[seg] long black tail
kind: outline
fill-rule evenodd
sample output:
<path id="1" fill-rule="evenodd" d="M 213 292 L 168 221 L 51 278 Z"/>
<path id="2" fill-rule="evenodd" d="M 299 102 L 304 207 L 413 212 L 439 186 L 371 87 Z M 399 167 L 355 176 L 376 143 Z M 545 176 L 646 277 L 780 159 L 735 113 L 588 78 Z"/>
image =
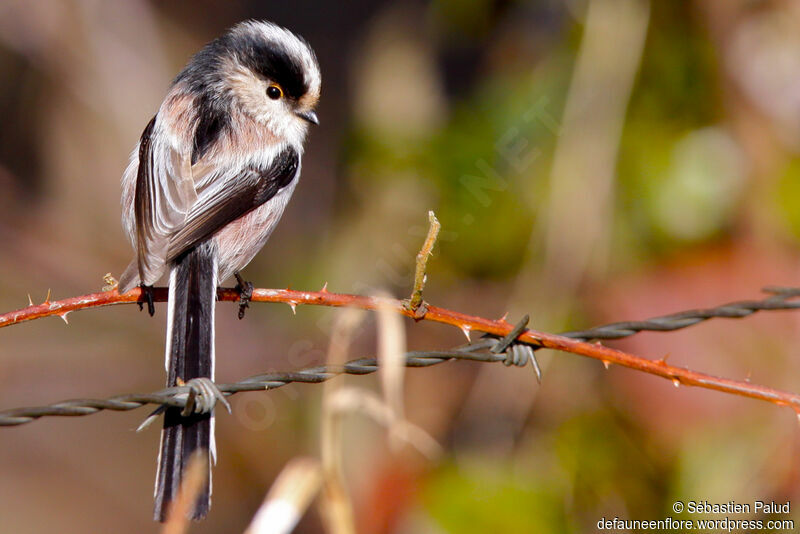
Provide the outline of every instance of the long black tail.
<path id="1" fill-rule="evenodd" d="M 214 363 L 214 312 L 216 293 L 216 277 L 215 246 L 207 242 L 199 245 L 178 259 L 172 269 L 170 280 L 169 311 L 167 338 L 167 357 L 168 387 L 174 386 L 179 378 L 185 382 L 194 378 L 207 377 L 213 379 Z M 165 521 L 171 503 L 177 495 L 183 472 L 190 457 L 196 450 L 202 449 L 208 461 L 209 469 L 206 486 L 200 494 L 191 515 L 192 519 L 201 519 L 206 516 L 210 505 L 211 483 L 211 457 L 213 445 L 213 426 L 210 414 L 196 414 L 183 417 L 180 408 L 170 408 L 165 411 L 155 492 L 155 520 Z"/>

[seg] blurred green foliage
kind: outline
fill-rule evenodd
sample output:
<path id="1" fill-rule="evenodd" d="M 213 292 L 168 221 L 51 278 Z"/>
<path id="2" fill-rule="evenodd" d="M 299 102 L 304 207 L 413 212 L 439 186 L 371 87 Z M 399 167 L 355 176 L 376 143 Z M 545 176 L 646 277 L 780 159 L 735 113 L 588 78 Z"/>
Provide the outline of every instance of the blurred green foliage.
<path id="1" fill-rule="evenodd" d="M 502 279 L 517 273 L 547 192 L 547 182 L 553 150 L 558 140 L 558 125 L 578 43 L 567 30 L 560 40 L 549 42 L 548 55 L 535 59 L 524 54 L 505 58 L 505 64 L 478 67 L 489 71 L 452 103 L 444 126 L 418 138 L 395 138 L 357 127 L 351 132 L 345 157 L 367 180 L 384 180 L 414 174 L 437 185 L 436 211 L 446 230 L 458 238 L 441 243 L 442 260 L 459 276 Z M 698 244 L 720 238 L 731 228 L 743 187 L 735 141 L 712 129 L 722 114 L 716 81 L 715 51 L 704 28 L 692 23 L 694 15 L 686 3 L 657 2 L 652 5 L 651 25 L 619 149 L 613 248 L 634 261 L 691 244 Z M 443 1 L 432 4 L 433 21 L 460 34 L 462 39 L 482 40 L 484 33 L 475 29 L 490 18 L 491 4 L 483 1 L 464 3 Z M 507 10 L 524 9 L 528 3 L 519 1 Z"/>
<path id="2" fill-rule="evenodd" d="M 564 489 L 551 484 L 536 472 L 521 472 L 509 464 L 499 466 L 495 463 L 479 465 L 466 461 L 467 466 L 450 464 L 440 467 L 424 488 L 422 498 L 426 510 L 445 531 L 469 534 L 491 532 L 517 533 L 530 532 L 564 532 L 569 522 L 558 489 Z"/>
<path id="3" fill-rule="evenodd" d="M 434 186 L 433 206 L 444 230 L 432 267 L 456 279 L 500 281 L 517 277 L 544 211 L 554 150 L 559 142 L 559 125 L 580 41 L 580 31 L 562 21 L 553 23 L 544 55 L 528 54 L 525 41 L 475 59 L 480 76 L 471 84 L 459 88 L 441 125 L 413 139 L 381 136 L 368 129 L 354 129 L 347 160 L 371 180 L 395 181 L 412 175 Z M 616 164 L 612 229 L 613 271 L 635 271 L 685 251 L 735 239 L 751 189 L 746 151 L 728 125 L 720 81 L 720 52 L 692 3 L 653 1 L 645 49 L 628 106 Z M 672 516 L 671 505 L 676 499 L 724 494 L 749 474 L 749 470 L 728 468 L 746 457 L 739 446 L 728 447 L 725 454 L 716 454 L 715 443 L 732 437 L 730 427 L 676 452 L 673 443 L 658 443 L 634 417 L 610 409 L 578 413 L 554 429 L 541 429 L 532 441 L 549 452 L 521 447 L 508 459 L 469 453 L 436 469 L 426 480 L 421 499 L 425 511 L 445 532 L 592 532 L 601 516 L 648 519 Z M 481 44 L 494 29 L 486 25 L 497 16 L 496 5 L 482 0 L 467 2 L 439 0 L 430 7 L 435 33 L 463 46 Z M 796 243 L 800 238 L 800 159 L 790 157 L 756 211 L 770 213 Z M 507 12 L 521 16 L 544 3 L 506 2 Z M 565 321 L 576 325 L 587 319 L 579 311 Z M 510 30 L 511 39 L 525 40 Z"/>
<path id="4" fill-rule="evenodd" d="M 776 212 L 780 218 L 788 235 L 792 236 L 795 247 L 800 245 L 800 158 L 794 158 L 787 163 L 784 168 L 769 200 L 775 204 L 777 208 Z"/>
<path id="5" fill-rule="evenodd" d="M 467 533 L 492 532 L 522 533 L 527 532 L 591 532 L 601 517 L 660 517 L 670 491 L 669 483 L 672 479 L 669 455 L 650 439 L 644 429 L 612 412 L 588 412 L 568 420 L 547 434 L 548 446 L 544 449 L 521 447 L 505 462 L 484 463 L 481 457 L 460 458 L 459 463 L 445 465 L 433 473 L 425 486 L 422 500 L 427 510 L 446 531 Z"/>

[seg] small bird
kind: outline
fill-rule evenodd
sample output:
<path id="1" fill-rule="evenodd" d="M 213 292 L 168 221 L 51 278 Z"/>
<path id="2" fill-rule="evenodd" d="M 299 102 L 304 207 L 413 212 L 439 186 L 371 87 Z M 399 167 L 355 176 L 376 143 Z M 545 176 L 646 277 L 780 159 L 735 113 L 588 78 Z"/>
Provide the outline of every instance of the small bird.
<path id="1" fill-rule="evenodd" d="M 120 294 L 140 285 L 149 298 L 148 311 L 153 315 L 152 285 L 169 272 L 169 299 L 166 350 L 167 387 L 188 383 L 198 398 L 190 394 L 189 409 L 165 408 L 155 489 L 155 520 L 165 521 L 170 503 L 175 499 L 187 461 L 198 449 L 208 463 L 207 483 L 190 514 L 193 519 L 203 519 L 210 506 L 212 461 L 216 459 L 213 418 L 214 397 L 223 398 L 212 384 L 214 377 L 214 325 L 216 290 L 220 283 L 235 274 L 242 296 L 240 318 L 253 288 L 238 275 L 264 245 L 285 209 L 299 179 L 304 142 L 309 124 L 319 124 L 314 109 L 320 97 L 321 76 L 316 56 L 306 41 L 288 30 L 266 21 L 247 21 L 238 24 L 200 50 L 174 80 L 157 113 L 146 126 L 122 179 L 123 224 L 136 256 L 118 281 Z"/>

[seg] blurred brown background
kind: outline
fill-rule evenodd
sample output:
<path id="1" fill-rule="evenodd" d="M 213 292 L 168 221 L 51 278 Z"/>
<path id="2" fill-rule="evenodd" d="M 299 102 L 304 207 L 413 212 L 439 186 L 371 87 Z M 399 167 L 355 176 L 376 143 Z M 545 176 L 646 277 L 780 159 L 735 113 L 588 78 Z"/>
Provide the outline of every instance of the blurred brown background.
<path id="1" fill-rule="evenodd" d="M 118 276 L 132 255 L 120 229 L 119 180 L 129 153 L 176 73 L 200 46 L 243 18 L 267 18 L 301 33 L 317 51 L 323 72 L 322 125 L 311 132 L 301 183 L 274 237 L 244 273 L 258 286 L 355 292 L 384 288 L 399 296 L 407 295 L 429 208 L 435 210 L 444 228 L 429 269 L 426 298 L 435 304 L 487 317 L 532 315 L 532 327 L 555 331 L 756 297 L 764 284 L 797 285 L 800 244 L 800 3 L 786 1 L 466 0 L 328 2 L 3 0 L 0 14 L 0 310 L 9 311 L 36 302 L 98 291 L 106 271 Z M 698 390 L 570 355 L 541 353 L 546 378 L 539 387 L 528 370 L 462 363 L 408 372 L 407 415 L 446 446 L 446 456 L 433 464 L 409 449 L 391 455 L 379 426 L 359 417 L 347 421 L 346 472 L 361 532 L 587 532 L 603 517 L 645 520 L 673 516 L 673 501 L 798 501 L 798 425 L 793 413 L 765 403 Z M 157 532 L 150 519 L 158 429 L 135 433 L 147 409 L 72 419 L 50 419 L 0 431 L 0 532 Z M 163 383 L 164 305 L 153 320 L 132 306 L 97 309 L 20 325 L 0 331 L 0 408 L 159 389 Z M 242 532 L 281 467 L 296 454 L 318 454 L 320 387 L 295 385 L 274 392 L 236 395 L 233 414 L 218 416 L 218 455 L 211 516 L 192 532 Z M 643 334 L 613 346 L 694 369 L 797 391 L 800 314 L 784 312 L 703 325 L 673 334 Z M 295 370 L 324 360 L 334 310 L 255 304 L 240 322 L 233 305 L 218 305 L 217 378 L 226 382 L 270 370 Z M 463 334 L 447 326 L 407 323 L 409 348 L 443 348 L 463 342 Z M 375 354 L 374 328 L 368 322 L 352 349 L 352 358 Z M 312 508 L 296 531 L 322 532 L 320 514 Z M 347 382 L 375 389 L 375 377 L 350 377 Z"/>

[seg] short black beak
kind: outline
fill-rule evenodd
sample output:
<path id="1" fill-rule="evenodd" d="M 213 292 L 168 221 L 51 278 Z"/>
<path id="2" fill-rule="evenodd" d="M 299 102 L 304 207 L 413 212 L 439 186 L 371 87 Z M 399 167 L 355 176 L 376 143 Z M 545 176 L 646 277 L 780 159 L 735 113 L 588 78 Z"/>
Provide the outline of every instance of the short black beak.
<path id="1" fill-rule="evenodd" d="M 295 111 L 296 115 L 305 120 L 315 125 L 319 125 L 319 120 L 315 112 L 310 110 L 308 111 Z"/>

